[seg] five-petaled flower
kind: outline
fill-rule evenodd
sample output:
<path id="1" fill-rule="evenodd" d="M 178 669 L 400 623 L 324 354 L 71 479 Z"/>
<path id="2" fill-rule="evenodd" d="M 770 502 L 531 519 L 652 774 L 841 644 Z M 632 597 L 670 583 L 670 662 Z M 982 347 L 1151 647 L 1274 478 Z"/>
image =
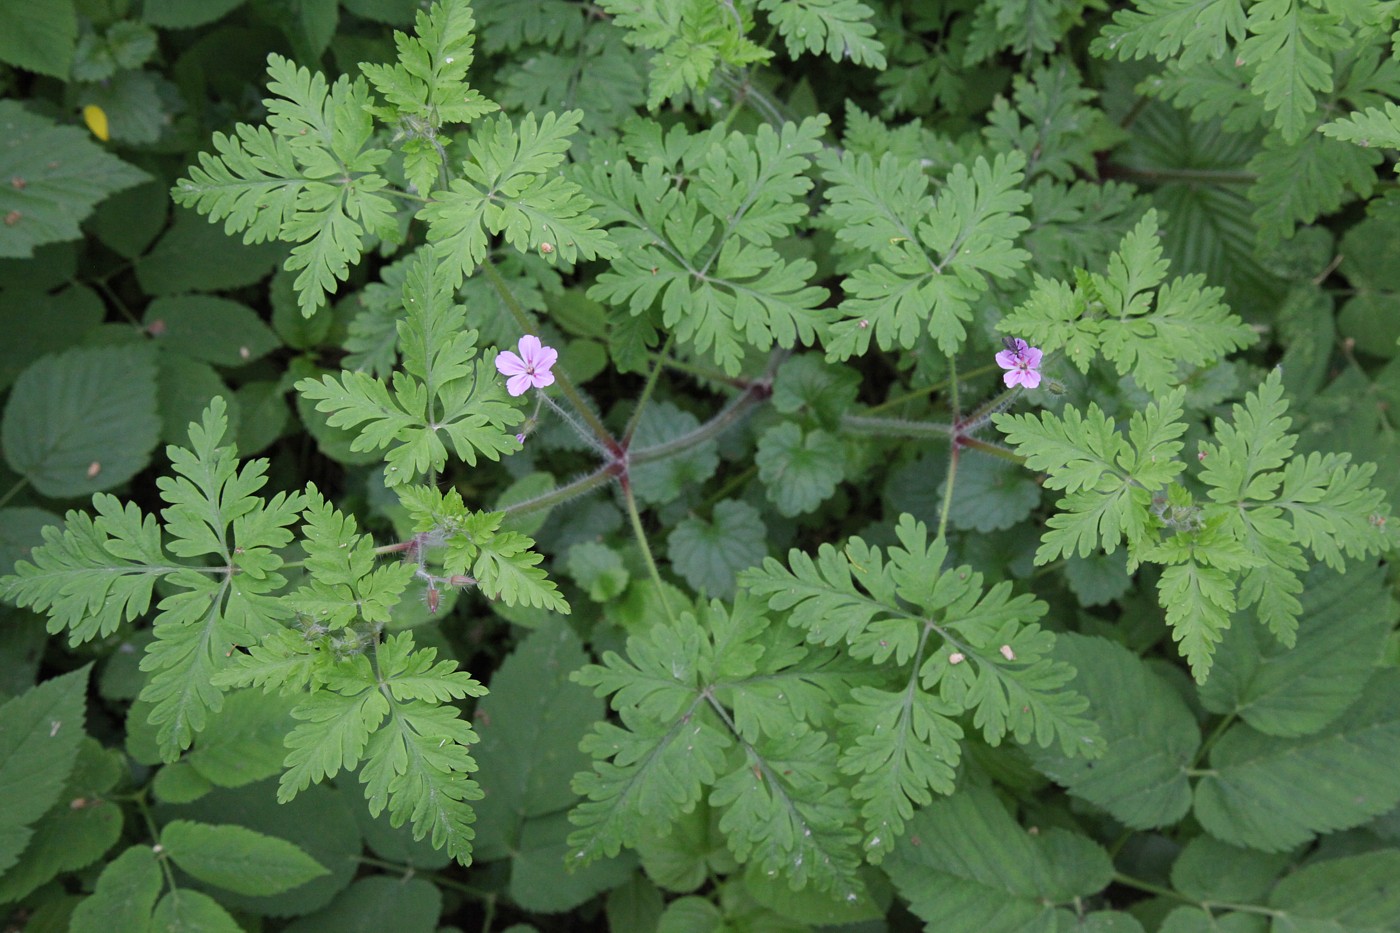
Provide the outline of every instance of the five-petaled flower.
<path id="1" fill-rule="evenodd" d="M 507 391 L 512 396 L 520 396 L 532 388 L 541 388 L 553 384 L 555 380 L 551 370 L 559 356 L 555 349 L 542 345 L 540 339 L 532 335 L 524 335 L 518 342 L 519 355 L 508 350 L 500 352 L 496 358 L 495 365 L 500 373 L 507 376 Z"/>
<path id="2" fill-rule="evenodd" d="M 1037 388 L 1041 380 L 1039 369 L 1042 358 L 1042 351 L 1038 348 L 1029 346 L 1024 340 L 1017 338 L 1003 338 L 1005 349 L 997 353 L 995 357 L 997 364 L 1008 371 L 1003 375 L 1005 386 L 1010 387 L 1021 385 L 1028 389 Z"/>

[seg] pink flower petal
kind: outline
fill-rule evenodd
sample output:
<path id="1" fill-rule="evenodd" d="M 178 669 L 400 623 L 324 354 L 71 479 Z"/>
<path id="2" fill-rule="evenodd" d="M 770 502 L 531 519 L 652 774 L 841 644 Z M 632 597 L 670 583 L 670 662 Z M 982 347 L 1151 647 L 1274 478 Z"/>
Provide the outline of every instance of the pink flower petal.
<path id="1" fill-rule="evenodd" d="M 1022 357 L 1030 368 L 1035 369 L 1040 366 L 1043 354 L 1039 348 L 1029 347 L 1022 353 Z"/>
<path id="2" fill-rule="evenodd" d="M 532 385 L 532 376 L 526 373 L 519 373 L 510 377 L 507 381 L 507 393 L 513 397 L 522 395 L 530 389 Z"/>
<path id="3" fill-rule="evenodd" d="M 514 353 L 508 350 L 499 352 L 496 358 L 495 363 L 498 372 L 504 375 L 513 376 L 525 373 L 528 368 L 527 363 Z"/>
<path id="4" fill-rule="evenodd" d="M 521 357 L 529 364 L 533 364 L 537 359 L 542 346 L 539 338 L 533 335 L 524 335 L 519 339 L 518 346 Z"/>
<path id="5" fill-rule="evenodd" d="M 546 369 L 536 370 L 532 377 L 533 386 L 541 388 L 551 385 L 555 382 L 554 374 Z"/>
<path id="6" fill-rule="evenodd" d="M 1021 375 L 1021 381 L 1025 388 L 1030 389 L 1034 389 L 1038 387 L 1041 381 L 1041 374 L 1034 369 L 1025 371 Z"/>
<path id="7" fill-rule="evenodd" d="M 1000 367 L 1010 370 L 1016 368 L 1018 364 L 1017 354 L 1009 350 L 1002 350 L 995 354 L 995 360 Z"/>

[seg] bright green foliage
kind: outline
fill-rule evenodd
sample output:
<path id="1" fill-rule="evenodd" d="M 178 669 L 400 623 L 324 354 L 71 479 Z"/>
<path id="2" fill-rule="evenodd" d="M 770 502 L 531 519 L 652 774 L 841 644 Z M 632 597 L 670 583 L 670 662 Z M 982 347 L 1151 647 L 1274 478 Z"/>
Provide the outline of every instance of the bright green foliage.
<path id="1" fill-rule="evenodd" d="M 359 260 L 369 235 L 397 239 L 393 203 L 382 193 L 387 181 L 378 171 L 391 153 L 374 145 L 368 84 L 343 77 L 328 86 L 326 79 L 275 54 L 269 56 L 270 91 L 277 96 L 264 100 L 269 112 L 268 127 L 238 124 L 233 135 L 213 134 L 217 156 L 202 152 L 198 164 L 170 192 L 177 203 L 196 208 L 213 222 L 223 220 L 226 233 L 242 232 L 245 244 L 277 239 L 296 244 L 285 266 L 289 271 L 300 271 L 295 283 L 303 315 L 310 316 L 348 275 L 350 266 Z"/>
<path id="2" fill-rule="evenodd" d="M 834 646 L 882 672 L 879 680 L 859 687 L 837 705 L 835 716 L 842 724 L 840 770 L 856 778 L 853 793 L 860 806 L 867 854 L 876 860 L 891 849 L 916 807 L 952 790 L 964 732 L 956 718 L 967 711 L 987 742 L 996 746 L 1009 734 L 1019 743 L 1057 744 L 1066 757 L 1095 757 L 1104 751 L 1096 726 L 1083 716 L 1087 701 L 1067 688 L 1075 669 L 1050 657 L 1055 636 L 1034 624 L 1046 607 L 1029 595 L 1012 596 L 1009 582 L 983 589 L 983 576 L 966 566 L 944 571 L 948 551 L 942 539 L 929 542 L 925 526 L 904 514 L 896 529 L 900 544 L 883 552 L 858 538 L 849 539 L 842 550 L 822 544 L 815 559 L 795 549 L 789 555 L 790 570 L 770 557 L 761 569 L 742 573 L 741 584 L 788 618 L 815 645 Z"/>
<path id="3" fill-rule="evenodd" d="M 403 592 L 416 575 L 417 567 L 408 561 L 377 566 L 372 539 L 357 533 L 355 520 L 341 513 L 322 497 L 314 485 L 309 485 L 306 494 L 306 507 L 303 512 L 302 545 L 307 555 L 303 565 L 308 572 L 308 580 L 286 598 L 287 604 L 297 613 L 313 620 L 315 624 L 332 630 L 341 629 L 359 620 L 378 625 L 388 624 Z"/>
<path id="4" fill-rule="evenodd" d="M 1400 148 L 1400 105 L 1388 102 L 1382 107 L 1376 107 L 1353 113 L 1348 116 L 1322 125 L 1318 130 L 1325 136 L 1353 143 L 1364 148 Z"/>
<path id="5" fill-rule="evenodd" d="M 1030 225 L 1020 214 L 1031 199 L 1021 187 L 1026 159 L 1019 153 L 999 154 L 991 163 L 979 156 L 970 170 L 962 163 L 954 167 L 936 198 L 928 193 L 929 180 L 918 163 L 886 152 L 877 161 L 869 155 L 837 154 L 829 150 L 818 156 L 824 178 L 829 185 L 824 219 L 835 228 L 838 241 L 860 264 L 843 282 L 845 296 L 838 310 L 842 318 L 830 327 L 824 341 L 831 360 L 867 353 L 872 337 L 881 349 L 912 348 L 926 332 L 946 355 L 956 353 L 965 341 L 974 303 L 998 280 L 1012 276 L 1031 256 L 1013 243 Z"/>
<path id="6" fill-rule="evenodd" d="M 157 579 L 164 579 L 173 592 L 160 601 L 153 626 L 155 638 L 140 666 L 151 675 L 140 696 L 154 703 L 152 722 L 158 724 L 162 753 L 172 761 L 222 703 L 222 693 L 210 680 L 226 666 L 233 647 L 251 644 L 279 629 L 292 610 L 273 596 L 285 583 L 279 551 L 290 542 L 302 496 L 282 493 L 265 500 L 256 494 L 266 482 L 266 460 L 253 460 L 239 467 L 233 447 L 220 446 L 227 428 L 223 399 L 215 398 L 200 423 L 190 425 L 190 447 L 166 449 L 177 477 L 159 479 L 167 544 L 155 519 L 102 493 L 93 498 L 96 517 L 69 511 L 64 529 L 45 528 L 45 543 L 4 582 L 7 597 L 50 613 L 50 632 L 68 631 L 72 645 L 113 633 L 124 620 L 133 620 L 148 611 Z"/>
<path id="7" fill-rule="evenodd" d="M 1133 414 L 1126 438 L 1093 402 L 1085 416 L 1070 408 L 1065 415 L 997 415 L 995 420 L 1030 468 L 1050 471 L 1045 485 L 1066 490 L 1035 558 L 1040 563 L 1101 548 L 1110 553 L 1126 539 L 1131 568 L 1144 561 L 1166 565 L 1158 585 L 1167 620 L 1198 681 L 1206 680 L 1214 650 L 1235 611 L 1253 607 L 1261 621 L 1286 645 L 1292 645 L 1301 607 L 1299 572 L 1306 569 L 1305 550 L 1339 572 L 1346 558 L 1359 559 L 1386 549 L 1384 491 L 1371 485 L 1374 464 L 1353 465 L 1346 453 L 1296 455 L 1280 375 L 1276 369 L 1243 405 L 1235 405 L 1233 422 L 1215 421 L 1215 441 L 1200 444 L 1200 479 L 1208 488 L 1208 502 L 1200 503 L 1175 479 L 1186 467 L 1176 459 L 1182 448 L 1181 389 Z"/>
<path id="8" fill-rule="evenodd" d="M 453 178 L 448 191 L 440 191 L 420 214 L 428 224 L 428 239 L 447 270 L 450 285 L 454 288 L 486 258 L 490 236 L 501 235 L 515 249 L 540 253 L 572 264 L 580 259 L 610 258 L 616 251 L 589 211 L 592 205 L 578 186 L 558 173 L 583 113 L 576 110 L 560 115 L 548 113 L 539 121 L 530 113 L 516 127 L 505 115 L 488 122 L 468 143 L 470 158 L 461 162 L 461 177 Z"/>
<path id="9" fill-rule="evenodd" d="M 527 605 L 567 614 L 569 607 L 554 584 L 537 565 L 542 556 L 531 549 L 534 541 L 521 533 L 500 528 L 503 516 L 498 512 L 478 512 L 467 509 L 459 492 L 454 489 L 444 492 L 428 486 L 409 486 L 400 490 L 399 495 L 426 547 L 441 544 L 445 549 L 441 561 L 445 572 L 454 575 L 471 575 L 475 584 L 488 598 L 501 600 L 508 605 Z"/>
<path id="10" fill-rule="evenodd" d="M 1196 69 L 1209 63 L 1214 67 L 1242 69 L 1250 90 L 1286 142 L 1295 144 L 1312 126 L 1312 115 L 1318 108 L 1318 96 L 1334 90 L 1333 53 L 1354 43 L 1356 32 L 1376 24 L 1384 14 L 1379 4 L 1364 1 L 1331 6 L 1296 0 L 1260 0 L 1247 4 L 1240 0 L 1145 0 L 1134 10 L 1120 10 L 1092 47 L 1096 54 L 1124 59 L 1150 56 L 1163 61 L 1175 56 L 1179 69 Z M 1222 101 L 1233 95 L 1220 94 Z"/>
<path id="11" fill-rule="evenodd" d="M 1104 889 L 1113 877 L 1113 865 L 1106 851 L 1085 836 L 1057 827 L 1033 836 L 1023 831 L 995 794 L 985 788 L 967 787 L 954 796 L 923 809 L 912 821 L 910 835 L 901 843 L 889 864 L 890 877 L 914 914 L 939 933 L 1009 933 L 1022 930 L 1069 931 L 1080 928 L 1072 912 L 1082 900 Z"/>
<path id="12" fill-rule="evenodd" d="M 1187 66 L 1209 59 L 1223 59 L 1231 49 L 1231 42 L 1238 42 L 1246 36 L 1246 0 L 1137 0 L 1133 8 L 1116 11 L 1112 25 L 1106 26 L 1092 47 L 1095 54 L 1118 57 L 1123 60 L 1151 57 L 1161 60 L 1176 56 L 1181 65 Z"/>
<path id="13" fill-rule="evenodd" d="M 292 711 L 300 723 L 287 737 L 286 771 L 282 776 L 278 800 L 288 801 L 309 785 L 358 767 L 373 816 L 388 808 L 394 827 L 412 821 L 415 840 L 429 836 L 434 844 L 466 864 L 470 858 L 473 816 L 468 801 L 481 796 L 478 786 L 466 776 L 476 767 L 466 749 L 477 737 L 447 701 L 484 694 L 484 688 L 449 660 L 437 661 L 435 648 L 417 648 L 407 631 L 380 641 L 373 630 L 341 635 L 307 622 L 300 633 L 287 628 L 237 659 L 219 679 L 223 686 L 257 685 L 304 697 Z M 309 694 L 300 694 L 305 683 L 317 688 Z"/>
<path id="14" fill-rule="evenodd" d="M 327 414 L 333 427 L 359 428 L 352 450 L 387 450 L 386 482 L 391 486 L 409 483 L 444 469 L 450 453 L 474 466 L 478 453 L 492 460 L 519 447 L 508 428 L 520 422 L 519 411 L 508 402 L 494 368 L 476 354 L 477 331 L 465 329 L 465 308 L 455 302 L 450 272 L 428 254 L 420 254 L 409 269 L 403 288 L 403 305 L 410 310 L 397 327 L 404 370 L 395 372 L 390 385 L 366 372 L 350 372 L 299 381 L 297 389 Z"/>
<path id="15" fill-rule="evenodd" d="M 399 61 L 389 65 L 361 63 L 361 71 L 387 103 L 371 108 L 374 115 L 387 122 L 397 121 L 401 131 L 408 137 L 403 144 L 406 177 L 417 192 L 426 195 L 434 188 L 444 161 L 442 148 L 449 142 L 438 136 L 444 124 L 466 123 L 499 108 L 470 86 L 465 79 L 473 60 L 474 31 L 475 23 L 469 5 L 448 0 L 416 13 L 416 35 L 394 31 Z"/>
<path id="16" fill-rule="evenodd" d="M 716 130 L 693 136 L 677 125 L 666 132 L 656 123 L 635 123 L 624 139 L 628 161 L 595 154 L 585 184 L 619 249 L 610 271 L 600 275 L 588 296 L 628 307 L 633 316 L 647 315 L 659 299 L 662 323 L 679 340 L 713 357 L 728 373 L 737 375 L 747 348 L 791 347 L 799 340 L 812 344 L 826 325 L 820 308 L 828 291 L 808 284 L 817 268 L 809 259 L 783 259 L 776 247 L 808 212 L 805 196 L 813 185 L 806 173 L 820 148 L 825 119 L 810 118 L 797 125 L 786 123 L 777 131 L 765 124 L 753 136 Z"/>
<path id="17" fill-rule="evenodd" d="M 804 52 L 827 55 L 839 62 L 850 61 L 856 64 L 882 69 L 886 66 L 883 43 L 874 38 L 875 28 L 868 22 L 874 11 L 859 0 L 759 0 L 758 8 L 764 11 L 785 41 L 790 55 L 795 58 Z"/>
<path id="18" fill-rule="evenodd" d="M 398 327 L 404 369 L 393 375 L 392 388 L 368 373 L 344 373 L 298 382 L 297 389 L 327 414 L 333 427 L 361 427 L 350 450 L 380 450 L 388 448 L 385 482 L 394 487 L 436 473 L 447 464 L 449 442 L 454 455 L 475 466 L 477 453 L 492 460 L 518 447 L 508 428 L 519 422 L 519 412 L 506 399 L 495 370 L 476 354 L 476 332 L 465 328 L 466 309 L 456 303 L 445 270 L 428 255 L 420 254 L 403 283 L 403 305 L 410 310 Z"/>
<path id="19" fill-rule="evenodd" d="M 601 696 L 611 695 L 622 724 L 600 723 L 582 745 L 595 759 L 593 770 L 576 776 L 574 790 L 588 798 L 570 813 L 578 828 L 569 838 L 573 859 L 583 863 L 637 844 L 644 833 L 673 823 L 705 798 L 721 813 L 720 826 L 735 857 L 764 871 L 781 872 L 794 890 L 811 883 L 821 890 L 844 892 L 859 889 L 852 802 L 837 765 L 838 749 L 824 731 L 804 720 L 848 684 L 839 674 L 823 674 L 832 653 L 807 649 L 769 622 L 753 599 L 741 598 L 730 608 L 716 601 L 628 639 L 626 658 L 607 651 L 602 664 L 584 667 L 574 678 Z"/>
<path id="20" fill-rule="evenodd" d="M 1382 930 L 1400 913 L 1400 852 L 1390 849 L 1317 861 L 1282 879 L 1270 894 L 1268 904 L 1292 919 L 1296 928 L 1330 928 L 1349 931 Z"/>
<path id="21" fill-rule="evenodd" d="M 1183 390 L 1177 389 L 1132 416 L 1126 437 L 1097 405 L 1090 401 L 1085 414 L 1067 407 L 1063 418 L 1052 413 L 996 416 L 995 421 L 1030 469 L 1050 471 L 1044 485 L 1067 493 L 1056 505 L 1062 511 L 1051 517 L 1035 559 L 1038 564 L 1075 555 L 1086 557 L 1100 549 L 1112 554 L 1124 540 L 1134 564 L 1141 549 L 1151 541 L 1153 497 L 1162 495 L 1185 467 L 1176 459 L 1184 445 L 1179 439 L 1187 428 L 1181 423 Z"/>
<path id="22" fill-rule="evenodd" d="M 999 323 L 999 329 L 1050 352 L 1060 350 L 1085 373 L 1097 355 L 1112 361 L 1119 375 L 1131 375 L 1143 389 L 1158 395 L 1180 381 L 1179 366 L 1204 367 L 1231 352 L 1254 343 L 1256 335 L 1221 303 L 1222 288 L 1206 287 L 1203 275 L 1190 275 L 1166 281 L 1168 262 L 1162 258 L 1157 212 L 1149 210 L 1109 260 L 1106 274 L 1081 274 L 1076 287 L 1037 277 L 1031 297 Z"/>
<path id="23" fill-rule="evenodd" d="M 399 55 L 397 63 L 361 66 L 369 80 L 342 78 L 333 83 L 276 55 L 271 55 L 267 126 L 238 125 L 232 136 L 213 135 L 217 155 L 200 154 L 200 164 L 171 191 L 177 203 L 193 206 L 231 233 L 242 231 L 247 244 L 277 239 L 296 244 L 285 268 L 300 272 L 294 284 L 302 312 L 309 317 L 348 275 L 373 236 L 387 242 L 401 242 L 398 216 L 383 171 L 391 150 L 375 146 L 375 116 L 399 129 L 407 181 L 422 196 L 433 190 L 445 164 L 443 126 L 472 120 L 497 108 L 464 82 L 472 56 L 472 15 L 464 0 L 445 0 L 418 14 L 416 36 L 396 33 Z M 485 259 L 490 236 L 501 235 L 516 249 L 535 250 L 567 263 L 612 255 L 611 246 L 587 213 L 590 205 L 575 185 L 556 174 L 582 114 L 573 111 L 564 115 L 527 116 L 517 126 L 503 116 L 489 123 L 468 141 L 469 156 L 447 190 L 438 190 L 418 214 L 454 288 Z M 387 102 L 379 104 L 371 94 L 370 84 Z"/>
<path id="24" fill-rule="evenodd" d="M 712 2 L 708 0 L 601 0 L 600 7 L 612 16 L 615 26 L 628 30 L 626 42 L 642 48 L 655 50 L 650 66 L 650 86 L 647 105 L 654 110 L 667 101 L 690 92 L 704 92 L 720 67 L 739 67 L 768 60 L 773 54 L 746 38 L 752 26 L 751 15 L 745 4 Z"/>

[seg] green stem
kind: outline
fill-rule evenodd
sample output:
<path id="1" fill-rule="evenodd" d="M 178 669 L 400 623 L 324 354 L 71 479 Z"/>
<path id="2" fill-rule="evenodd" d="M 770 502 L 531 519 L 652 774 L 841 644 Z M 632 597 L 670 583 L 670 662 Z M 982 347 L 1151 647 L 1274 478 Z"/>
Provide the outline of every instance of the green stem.
<path id="1" fill-rule="evenodd" d="M 674 625 L 675 619 L 667 598 L 664 585 L 648 541 L 634 497 L 630 480 L 624 477 L 621 485 L 630 522 L 652 579 L 657 588 L 658 597 L 669 621 Z"/>
<path id="2" fill-rule="evenodd" d="M 663 367 L 672 342 L 672 335 L 668 335 L 665 342 L 657 355 L 656 362 L 641 395 L 638 399 L 636 405 L 623 433 L 622 444 L 625 449 L 629 446 L 645 407 L 649 401 L 654 390 Z"/>
<path id="3" fill-rule="evenodd" d="M 958 444 L 952 444 L 950 450 L 949 461 L 943 501 L 940 511 L 937 533 L 937 540 L 945 540 L 948 518 L 952 503 L 954 486 L 961 449 Z"/>
<path id="4" fill-rule="evenodd" d="M 963 436 L 960 440 L 961 446 L 1020 465 L 1024 465 L 1026 459 L 1012 451 L 995 444 L 975 438 Z"/>
<path id="5" fill-rule="evenodd" d="M 616 451 L 621 449 L 617 441 L 583 398 L 566 374 L 557 366 L 554 371 L 555 382 L 583 421 L 607 450 Z M 535 324 L 511 292 L 506 282 L 490 261 L 482 261 L 480 268 L 497 292 L 503 303 L 523 332 L 530 333 L 535 329 Z"/>
<path id="6" fill-rule="evenodd" d="M 654 446 L 630 452 L 629 459 L 632 465 L 655 461 L 689 449 L 722 433 L 740 420 L 754 407 L 769 396 L 769 386 L 765 380 L 752 385 L 733 400 L 712 419 L 694 430 L 684 435 Z"/>
<path id="7" fill-rule="evenodd" d="M 868 410 L 872 415 L 907 402 L 916 400 L 942 390 L 949 385 L 950 380 L 945 379 L 914 390 L 881 403 Z M 973 370 L 965 374 L 964 379 L 973 379 L 999 369 L 996 365 L 987 365 Z"/>
<path id="8" fill-rule="evenodd" d="M 663 356 L 659 353 L 649 351 L 648 355 L 652 360 L 661 361 L 663 365 L 675 370 L 686 373 L 699 379 L 703 379 L 708 381 L 742 388 L 746 383 L 739 379 L 730 376 L 717 370 L 713 370 L 680 360 Z"/>
<path id="9" fill-rule="evenodd" d="M 1145 892 L 1191 904 L 1197 904 L 1198 902 L 1170 888 L 1130 876 L 1116 871 L 1113 876 L 1114 883 L 1129 887 Z"/>
<path id="10" fill-rule="evenodd" d="M 1161 184 L 1195 182 L 1211 184 L 1254 184 L 1258 179 L 1258 175 L 1253 172 L 1182 168 L 1142 169 L 1114 164 L 1107 167 L 1104 174 L 1109 178 L 1148 183 Z"/>
<path id="11" fill-rule="evenodd" d="M 1233 712 L 1222 717 L 1212 731 L 1202 743 L 1193 758 L 1189 767 L 1193 769 L 1197 767 L 1213 746 L 1234 722 L 1237 717 Z"/>
<path id="12" fill-rule="evenodd" d="M 953 434 L 955 425 L 945 422 L 929 422 L 892 418 L 881 418 L 853 415 L 846 415 L 841 418 L 840 425 L 843 430 L 856 434 L 871 435 L 885 435 L 905 437 L 949 439 Z"/>
<path id="13" fill-rule="evenodd" d="M 0 499 L 0 507 L 7 505 L 11 499 L 29 484 L 29 480 L 25 477 L 21 477 Z"/>
<path id="14" fill-rule="evenodd" d="M 955 422 L 961 422 L 962 418 L 961 413 L 959 391 L 959 382 L 955 357 L 948 355 L 949 369 L 948 383 L 950 396 L 950 408 Z"/>
<path id="15" fill-rule="evenodd" d="M 541 495 L 505 506 L 500 511 L 507 515 L 519 515 L 541 510 L 546 510 L 608 483 L 616 474 L 610 466 L 603 466 L 566 484 Z"/>

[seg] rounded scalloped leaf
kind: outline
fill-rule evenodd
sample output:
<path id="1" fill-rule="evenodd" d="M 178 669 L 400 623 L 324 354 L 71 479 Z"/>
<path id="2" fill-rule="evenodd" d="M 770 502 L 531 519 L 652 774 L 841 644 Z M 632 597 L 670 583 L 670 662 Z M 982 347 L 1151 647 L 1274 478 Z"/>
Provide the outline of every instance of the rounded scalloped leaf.
<path id="1" fill-rule="evenodd" d="M 0 430 L 6 463 L 43 495 L 58 498 L 76 497 L 115 487 L 129 479 L 147 465 L 158 440 L 160 421 L 157 413 L 156 370 L 151 352 L 140 344 L 89 349 L 83 348 L 43 357 L 20 375 L 6 404 Z"/>

